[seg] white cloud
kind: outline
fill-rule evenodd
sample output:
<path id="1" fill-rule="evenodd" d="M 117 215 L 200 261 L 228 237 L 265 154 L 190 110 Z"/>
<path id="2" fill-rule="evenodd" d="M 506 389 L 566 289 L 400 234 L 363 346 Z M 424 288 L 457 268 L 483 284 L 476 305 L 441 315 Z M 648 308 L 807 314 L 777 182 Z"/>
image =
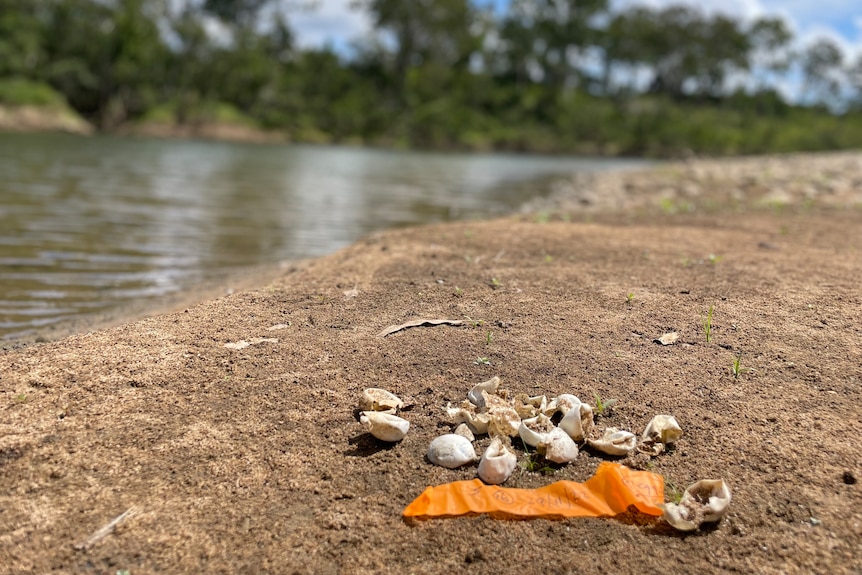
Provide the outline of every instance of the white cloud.
<path id="1" fill-rule="evenodd" d="M 289 12 L 289 22 L 296 34 L 300 46 L 304 48 L 311 47 L 319 47 L 328 43 L 337 49 L 346 49 L 351 42 L 367 35 L 371 28 L 371 23 L 363 11 L 351 7 L 351 0 L 317 0 L 311 9 Z"/>
<path id="2" fill-rule="evenodd" d="M 612 8 L 619 9 L 639 5 L 659 8 L 682 3 L 699 8 L 710 14 L 720 13 L 750 21 L 763 16 L 781 16 L 788 22 L 796 37 L 798 47 L 804 47 L 819 37 L 827 37 L 836 41 L 851 59 L 862 53 L 862 18 L 859 14 L 858 0 L 734 0 L 612 0 Z M 349 51 L 350 45 L 355 41 L 368 36 L 371 30 L 371 22 L 362 10 L 351 7 L 352 0 L 312 0 L 312 9 L 294 9 L 289 12 L 289 19 L 301 47 L 319 47 L 327 43 L 340 51 Z M 496 4 L 503 4 L 508 0 L 496 0 Z"/>
<path id="3" fill-rule="evenodd" d="M 720 13 L 748 20 L 767 15 L 784 16 L 799 36 L 806 36 L 813 32 L 830 28 L 849 42 L 862 41 L 862 18 L 859 14 L 859 0 L 752 0 L 611 0 L 614 8 L 642 5 L 658 8 L 683 3 L 699 8 L 710 14 Z M 367 34 L 371 27 L 367 16 L 360 10 L 351 7 L 351 0 L 317 0 L 311 3 L 315 9 L 290 12 L 290 20 L 303 46 L 318 46 L 328 41 L 338 45 L 345 45 Z M 847 37 L 851 33 L 856 37 Z"/>
<path id="4" fill-rule="evenodd" d="M 638 5 L 660 8 L 681 3 L 702 9 L 708 14 L 720 13 L 729 15 L 749 22 L 763 16 L 781 17 L 786 21 L 794 35 L 795 42 L 793 48 L 803 50 L 820 38 L 826 38 L 835 42 L 844 52 L 847 64 L 862 55 L 862 18 L 859 14 L 859 0 L 761 0 L 612 0 L 615 9 Z M 777 79 L 776 88 L 791 100 L 797 98 L 802 81 L 799 70 L 791 70 L 789 74 Z"/>

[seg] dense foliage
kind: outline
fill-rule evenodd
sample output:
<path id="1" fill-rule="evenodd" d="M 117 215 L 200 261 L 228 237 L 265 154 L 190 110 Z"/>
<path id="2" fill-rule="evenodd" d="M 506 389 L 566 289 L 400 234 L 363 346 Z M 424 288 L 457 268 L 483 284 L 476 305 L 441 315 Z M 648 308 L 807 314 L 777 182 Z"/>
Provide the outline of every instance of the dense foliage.
<path id="1" fill-rule="evenodd" d="M 0 0 L 0 102 L 22 103 L 30 92 L 42 103 L 58 92 L 73 108 L 106 131 L 138 121 L 167 121 L 180 124 L 227 119 L 285 132 L 296 140 L 365 143 L 373 145 L 660 155 L 691 151 L 718 154 L 862 147 L 862 127 L 857 106 L 862 90 L 862 60 L 849 67 L 839 47 L 824 38 L 797 53 L 791 32 L 779 18 L 765 18 L 747 23 L 724 16 L 708 16 L 691 7 L 640 8 L 614 13 L 606 0 L 513 0 L 503 14 L 469 0 L 354 0 L 355 10 L 366 10 L 375 29 L 370 36 L 351 48 L 298 49 L 287 10 L 279 0 L 27 0 Z M 788 104 L 774 86 L 798 77 L 798 97 Z"/>

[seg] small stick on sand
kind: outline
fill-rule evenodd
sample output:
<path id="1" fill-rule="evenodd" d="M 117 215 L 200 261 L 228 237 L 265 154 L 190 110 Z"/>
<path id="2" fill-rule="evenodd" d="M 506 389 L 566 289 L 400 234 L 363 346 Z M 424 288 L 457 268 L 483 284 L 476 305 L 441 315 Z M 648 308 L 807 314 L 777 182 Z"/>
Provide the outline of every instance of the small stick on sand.
<path id="1" fill-rule="evenodd" d="M 416 327 L 444 325 L 458 326 L 463 325 L 463 321 L 459 320 L 439 319 L 420 319 L 418 320 L 410 321 L 403 324 L 390 326 L 376 335 L 379 337 L 384 337 L 405 329 Z"/>
<path id="2" fill-rule="evenodd" d="M 116 527 L 122 522 L 138 513 L 138 508 L 133 506 L 112 520 L 107 524 L 92 534 L 87 540 L 82 543 L 73 545 L 76 550 L 87 550 L 100 541 L 108 535 L 113 532 Z"/>

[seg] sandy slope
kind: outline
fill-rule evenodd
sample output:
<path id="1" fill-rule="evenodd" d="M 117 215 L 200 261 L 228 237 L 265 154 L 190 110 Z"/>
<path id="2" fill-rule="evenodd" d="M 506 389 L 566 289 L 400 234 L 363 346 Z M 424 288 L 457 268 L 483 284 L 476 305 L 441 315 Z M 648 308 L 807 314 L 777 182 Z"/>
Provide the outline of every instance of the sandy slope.
<path id="1" fill-rule="evenodd" d="M 331 256 L 298 265 L 271 284 L 135 323 L 6 352 L 0 358 L 0 572 L 191 573 L 859 573 L 862 569 L 862 438 L 862 292 L 862 222 L 859 155 L 678 164 L 655 172 L 573 181 L 537 213 L 486 222 L 467 222 L 376 234 Z M 636 456 L 622 462 L 664 475 L 668 494 L 702 477 L 724 477 L 734 491 L 730 514 L 716 527 L 683 537 L 655 519 L 632 513 L 616 519 L 505 521 L 484 517 L 404 522 L 400 511 L 427 486 L 475 477 L 475 466 L 453 471 L 431 466 L 423 457 L 431 438 L 452 428 L 442 408 L 494 373 L 514 392 L 600 396 L 619 400 L 597 423 L 639 431 L 655 413 L 673 413 L 686 431 L 676 450 L 651 460 Z M 410 434 L 398 445 L 385 446 L 364 433 L 356 415 L 359 393 L 367 386 L 387 387 L 409 403 Z M 530 488 L 559 479 L 586 480 L 604 458 L 586 448 L 578 459 L 549 476 L 518 470 L 506 485 Z M 380 339 L 382 327 L 424 317 L 468 320 L 462 327 L 414 328 Z M 136 512 L 99 541 L 86 545 L 92 534 L 129 508 Z M 663 347 L 652 340 L 670 330 L 680 334 L 677 344 Z M 706 342 L 702 318 L 713 306 L 712 341 Z M 254 338 L 268 339 L 237 351 L 224 345 Z M 730 368 L 737 357 L 745 371 L 734 377 Z M 595 190 L 617 195 L 609 206 Z"/>

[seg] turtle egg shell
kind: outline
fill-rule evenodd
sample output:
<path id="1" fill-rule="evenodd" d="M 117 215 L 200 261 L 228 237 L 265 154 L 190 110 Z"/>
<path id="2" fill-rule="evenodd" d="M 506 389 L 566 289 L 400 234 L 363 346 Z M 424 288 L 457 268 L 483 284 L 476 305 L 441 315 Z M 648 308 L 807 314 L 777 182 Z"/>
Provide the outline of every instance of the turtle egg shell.
<path id="1" fill-rule="evenodd" d="M 435 438 L 431 443 L 427 452 L 427 456 L 430 462 L 450 469 L 454 469 L 461 466 L 475 461 L 477 458 L 473 445 L 468 439 L 462 436 L 453 434 L 447 434 Z"/>

